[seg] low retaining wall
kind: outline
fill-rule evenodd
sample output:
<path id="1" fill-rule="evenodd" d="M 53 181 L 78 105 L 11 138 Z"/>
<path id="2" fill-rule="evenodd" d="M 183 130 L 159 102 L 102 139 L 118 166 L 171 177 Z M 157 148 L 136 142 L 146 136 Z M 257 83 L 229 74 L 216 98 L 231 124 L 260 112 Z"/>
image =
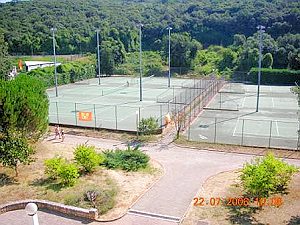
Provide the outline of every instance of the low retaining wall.
<path id="1" fill-rule="evenodd" d="M 9 203 L 2 205 L 0 205 L 0 214 L 6 213 L 7 212 L 16 210 L 25 209 L 25 206 L 29 203 L 33 203 L 37 204 L 38 208 L 41 209 L 47 209 L 53 211 L 62 213 L 68 215 L 94 220 L 98 218 L 98 213 L 97 209 L 92 208 L 90 209 L 84 209 L 77 207 L 69 206 L 59 203 L 52 202 L 44 200 L 20 200 L 22 201 L 18 201 Z"/>

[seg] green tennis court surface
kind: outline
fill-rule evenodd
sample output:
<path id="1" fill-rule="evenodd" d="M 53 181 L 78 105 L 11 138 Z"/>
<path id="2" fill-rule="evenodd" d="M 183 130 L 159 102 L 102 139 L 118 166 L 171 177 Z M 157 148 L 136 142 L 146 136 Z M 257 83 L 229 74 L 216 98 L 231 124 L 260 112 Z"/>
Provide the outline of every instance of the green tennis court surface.
<path id="1" fill-rule="evenodd" d="M 273 147 L 297 149 L 298 143 L 298 137 L 297 133 L 299 126 L 297 113 L 298 107 L 296 96 L 289 91 L 291 87 L 283 86 L 261 86 L 261 90 L 259 104 L 259 112 L 256 112 L 257 89 L 257 85 L 248 85 L 236 83 L 226 84 L 215 97 L 192 125 L 186 134 L 191 140 L 242 145 L 251 146 Z"/>
<path id="2" fill-rule="evenodd" d="M 121 77 L 106 77 L 101 79 L 101 85 L 98 85 L 98 78 L 58 87 L 59 96 L 55 98 L 55 89 L 48 89 L 48 95 L 50 100 L 49 117 L 49 122 L 55 124 L 74 125 L 79 126 L 132 131 L 136 131 L 138 122 L 143 118 L 147 118 L 151 116 L 157 118 L 160 125 L 163 125 L 165 115 L 172 110 L 168 101 L 186 90 L 185 89 L 193 85 L 198 80 L 188 79 L 171 79 L 171 88 L 167 88 L 168 78 L 161 78 L 151 77 L 143 78 L 143 102 L 140 101 L 139 82 L 139 78 Z M 92 119 L 89 121 L 82 121 L 79 117 L 79 112 L 87 112 L 92 113 Z"/>

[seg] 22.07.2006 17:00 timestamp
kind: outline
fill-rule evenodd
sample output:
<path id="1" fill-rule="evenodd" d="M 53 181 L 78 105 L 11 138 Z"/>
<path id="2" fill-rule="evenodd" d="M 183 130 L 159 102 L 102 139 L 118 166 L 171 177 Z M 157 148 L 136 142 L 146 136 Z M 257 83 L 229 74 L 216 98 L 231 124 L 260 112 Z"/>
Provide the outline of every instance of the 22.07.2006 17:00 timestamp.
<path id="1" fill-rule="evenodd" d="M 284 200 L 280 197 L 273 197 L 269 198 L 259 197 L 252 198 L 240 197 L 229 197 L 225 198 L 215 197 L 206 198 L 202 197 L 195 197 L 193 200 L 193 205 L 196 206 L 220 206 L 218 205 L 235 206 L 244 207 L 249 206 L 253 204 L 256 205 L 260 207 L 267 206 L 271 206 L 278 207 L 282 205 Z"/>

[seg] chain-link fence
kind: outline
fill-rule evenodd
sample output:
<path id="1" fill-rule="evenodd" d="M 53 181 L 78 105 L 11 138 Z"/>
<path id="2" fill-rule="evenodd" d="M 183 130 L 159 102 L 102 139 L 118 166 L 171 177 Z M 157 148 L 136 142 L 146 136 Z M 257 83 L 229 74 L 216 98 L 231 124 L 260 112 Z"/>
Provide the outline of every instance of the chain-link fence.
<path id="1" fill-rule="evenodd" d="M 273 148 L 281 148 L 299 150 L 299 137 L 298 139 L 299 122 L 295 121 L 266 120 L 252 119 L 244 119 L 241 117 L 232 118 L 210 117 L 201 117 L 188 129 L 186 134 L 189 140 L 207 142 L 213 143 L 232 144 L 246 146 L 253 146 Z"/>
<path id="2" fill-rule="evenodd" d="M 141 120 L 145 118 L 153 117 L 157 120 L 160 127 L 163 128 L 165 124 L 165 117 L 169 114 L 175 121 L 180 128 L 179 131 L 186 129 L 192 121 L 208 103 L 224 84 L 224 80 L 210 79 L 195 80 L 192 82 L 182 82 L 181 84 L 168 89 L 156 98 L 156 103 L 152 104 L 148 104 L 140 107 L 131 105 L 88 104 L 84 103 L 64 102 L 50 102 L 49 113 L 49 123 L 54 124 L 72 125 L 81 127 L 100 128 L 116 130 L 132 131 L 136 131 Z M 109 93 L 104 93 L 101 95 L 109 95 Z M 170 90 L 174 93 L 170 95 Z"/>

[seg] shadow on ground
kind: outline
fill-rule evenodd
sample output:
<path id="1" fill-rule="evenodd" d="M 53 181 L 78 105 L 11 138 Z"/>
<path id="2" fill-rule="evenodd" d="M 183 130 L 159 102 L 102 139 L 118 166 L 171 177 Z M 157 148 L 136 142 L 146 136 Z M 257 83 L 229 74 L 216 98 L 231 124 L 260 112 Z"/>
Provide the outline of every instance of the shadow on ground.
<path id="1" fill-rule="evenodd" d="M 46 188 L 46 189 L 50 189 L 56 192 L 58 192 L 63 188 L 65 187 L 59 183 L 55 183 L 55 181 L 49 178 L 37 178 L 39 179 L 35 179 L 32 183 L 31 181 L 30 185 L 35 186 L 40 186 L 40 187 L 42 186 Z"/>
<path id="2" fill-rule="evenodd" d="M 16 180 L 13 178 L 4 173 L 0 173 L 0 187 L 6 186 L 7 185 L 11 185 L 16 183 Z"/>
<path id="3" fill-rule="evenodd" d="M 288 221 L 287 225 L 299 225 L 300 223 L 300 216 L 292 216 L 290 220 Z"/>
<path id="4" fill-rule="evenodd" d="M 227 218 L 232 224 L 254 225 L 264 225 L 264 224 L 259 222 L 254 218 L 254 214 L 258 212 L 260 209 L 259 207 L 247 206 L 227 206 L 228 210 L 229 210 L 229 214 Z"/>
<path id="5" fill-rule="evenodd" d="M 53 215 L 68 219 L 73 220 L 75 220 L 82 223 L 83 224 L 89 224 L 93 222 L 95 221 L 87 219 L 74 216 L 67 215 L 59 212 L 55 212 L 50 210 L 44 209 L 40 209 L 40 211 Z"/>

